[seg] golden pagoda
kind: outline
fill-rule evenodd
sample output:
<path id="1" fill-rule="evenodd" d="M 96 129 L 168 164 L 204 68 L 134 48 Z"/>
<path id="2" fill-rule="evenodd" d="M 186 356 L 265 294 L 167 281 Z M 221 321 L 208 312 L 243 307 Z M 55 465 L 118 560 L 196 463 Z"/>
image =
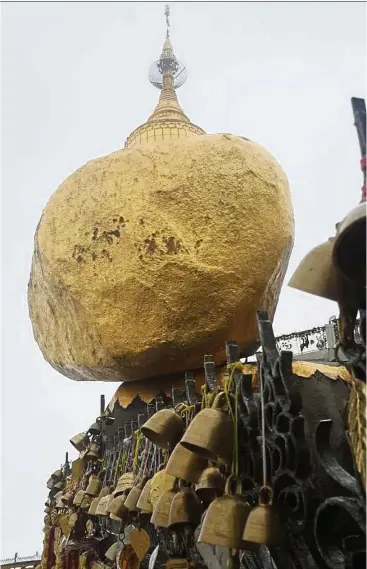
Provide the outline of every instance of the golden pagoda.
<path id="1" fill-rule="evenodd" d="M 59 372 L 75 380 L 129 381 L 138 380 L 161 382 L 161 378 L 202 368 L 203 354 L 212 354 L 217 365 L 225 362 L 225 341 L 233 336 L 237 339 L 242 355 L 252 355 L 259 344 L 255 310 L 262 308 L 273 318 L 293 243 L 294 227 L 292 204 L 286 175 L 271 155 L 260 145 L 242 137 L 225 134 L 208 135 L 190 121 L 178 102 L 176 90 L 185 80 L 186 70 L 174 54 L 170 37 L 169 12 L 166 8 L 167 32 L 161 56 L 150 68 L 149 79 L 161 91 L 157 106 L 146 122 L 129 135 L 123 149 L 90 161 L 67 178 L 50 198 L 37 228 L 29 289 L 29 307 L 35 338 L 46 360 Z"/>

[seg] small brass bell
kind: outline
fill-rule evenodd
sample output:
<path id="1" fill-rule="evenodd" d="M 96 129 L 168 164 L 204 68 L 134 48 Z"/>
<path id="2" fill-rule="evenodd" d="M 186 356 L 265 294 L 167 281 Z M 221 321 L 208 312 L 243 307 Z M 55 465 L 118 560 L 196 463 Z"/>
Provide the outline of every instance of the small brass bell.
<path id="1" fill-rule="evenodd" d="M 73 501 L 73 505 L 76 506 L 80 506 L 83 500 L 85 492 L 83 491 L 85 490 L 79 490 L 75 495 Z"/>
<path id="2" fill-rule="evenodd" d="M 250 506 L 242 501 L 238 495 L 231 495 L 231 484 L 233 480 L 232 476 L 227 478 L 225 494 L 217 498 L 210 504 L 203 521 L 198 541 L 204 543 L 221 546 L 231 549 L 239 549 L 243 548 L 243 541 L 242 536 L 244 527 L 251 510 Z"/>
<path id="3" fill-rule="evenodd" d="M 106 552 L 105 555 L 106 558 L 111 561 L 115 561 L 116 559 L 117 554 L 118 550 L 118 543 L 117 541 L 111 545 Z"/>
<path id="4" fill-rule="evenodd" d="M 90 446 L 85 455 L 85 459 L 95 461 L 100 459 L 100 445 L 94 442 L 93 441 L 90 445 Z"/>
<path id="5" fill-rule="evenodd" d="M 193 490 L 188 487 L 180 489 L 175 495 L 172 501 L 169 514 L 168 526 L 170 530 L 177 531 L 182 526 L 189 523 L 194 529 L 199 525 L 202 512 L 202 508 L 198 498 Z"/>
<path id="6" fill-rule="evenodd" d="M 51 477 L 50 477 L 47 482 L 46 485 L 49 490 L 52 490 L 55 484 L 56 484 L 55 480 Z"/>
<path id="7" fill-rule="evenodd" d="M 243 533 L 243 540 L 267 546 L 270 545 L 278 545 L 284 542 L 285 538 L 284 529 L 277 513 L 272 506 L 272 493 L 271 489 L 267 487 L 260 488 L 259 497 L 259 505 L 254 508 L 249 514 Z M 267 504 L 263 500 L 262 495 L 265 490 L 267 490 L 269 494 Z"/>
<path id="8" fill-rule="evenodd" d="M 70 440 L 70 442 L 74 447 L 76 450 L 80 452 L 84 450 L 88 445 L 89 441 L 88 436 L 84 433 L 77 433 L 79 434 L 73 436 Z"/>
<path id="9" fill-rule="evenodd" d="M 92 436 L 99 435 L 101 431 L 101 426 L 99 422 L 96 422 L 92 424 L 88 430 L 88 431 Z"/>
<path id="10" fill-rule="evenodd" d="M 96 496 L 100 493 L 101 487 L 102 485 L 100 480 L 98 476 L 94 474 L 91 474 L 89 478 L 88 485 L 86 491 L 85 491 L 87 495 Z"/>
<path id="11" fill-rule="evenodd" d="M 337 234 L 334 246 L 333 255 L 333 259 L 336 267 L 343 277 L 349 281 L 363 288 L 366 286 L 366 203 L 364 200 L 350 212 L 339 225 L 337 229 Z"/>
<path id="12" fill-rule="evenodd" d="M 151 480 L 148 480 L 144 486 L 137 502 L 137 507 L 140 511 L 141 514 L 151 514 L 153 510 L 152 503 L 150 497 Z"/>
<path id="13" fill-rule="evenodd" d="M 59 468 L 58 470 L 51 474 L 51 478 L 57 482 L 61 480 L 62 476 L 62 472 Z"/>
<path id="14" fill-rule="evenodd" d="M 330 238 L 329 240 L 311 250 L 303 259 L 300 263 L 288 284 L 292 288 L 334 301 L 338 301 L 339 296 L 338 291 L 338 280 L 332 257 L 335 238 Z"/>
<path id="15" fill-rule="evenodd" d="M 223 494 L 225 485 L 225 479 L 217 467 L 207 467 L 201 474 L 196 486 L 196 493 L 200 499 L 204 502 L 212 501 L 214 498 Z"/>
<path id="16" fill-rule="evenodd" d="M 168 461 L 166 468 L 166 472 L 172 476 L 183 479 L 185 481 L 194 483 L 198 481 L 201 474 L 207 465 L 207 459 L 189 450 L 179 443 L 178 443 L 174 449 Z"/>
<path id="17" fill-rule="evenodd" d="M 160 527 L 167 528 L 169 524 L 169 518 L 171 505 L 174 498 L 177 492 L 177 481 L 176 481 L 173 488 L 166 491 L 162 493 L 155 506 L 152 514 L 150 522 L 154 525 Z"/>
<path id="18" fill-rule="evenodd" d="M 64 483 L 60 481 L 58 482 L 56 482 L 53 487 L 53 490 L 60 491 L 64 489 Z"/>
<path id="19" fill-rule="evenodd" d="M 128 509 L 125 504 L 126 500 L 126 495 L 120 495 L 113 499 L 106 509 L 106 513 L 108 513 L 111 519 L 122 521 L 128 514 Z"/>
<path id="20" fill-rule="evenodd" d="M 96 511 L 98 504 L 101 498 L 97 497 L 92 500 L 92 501 L 88 511 L 88 515 L 94 516 L 96 515 Z"/>
<path id="21" fill-rule="evenodd" d="M 115 497 L 125 492 L 129 491 L 133 488 L 135 480 L 135 475 L 131 472 L 127 472 L 122 475 L 118 480 L 115 490 L 114 489 L 113 494 Z"/>
<path id="22" fill-rule="evenodd" d="M 232 459 L 234 438 L 234 429 L 232 420 L 224 410 L 226 403 L 226 395 L 222 392 L 217 395 L 211 408 L 203 408 L 193 419 L 181 440 L 181 444 L 186 448 L 206 458 L 213 460 L 220 458 L 230 463 Z"/>
<path id="23" fill-rule="evenodd" d="M 128 510 L 132 512 L 138 512 L 137 503 L 142 492 L 143 487 L 145 484 L 145 480 L 144 480 L 133 487 L 130 491 L 126 498 L 125 505 Z"/>
<path id="24" fill-rule="evenodd" d="M 185 423 L 175 410 L 171 409 L 161 409 L 151 416 L 141 429 L 142 434 L 160 448 L 173 448 L 179 441 L 185 429 Z"/>

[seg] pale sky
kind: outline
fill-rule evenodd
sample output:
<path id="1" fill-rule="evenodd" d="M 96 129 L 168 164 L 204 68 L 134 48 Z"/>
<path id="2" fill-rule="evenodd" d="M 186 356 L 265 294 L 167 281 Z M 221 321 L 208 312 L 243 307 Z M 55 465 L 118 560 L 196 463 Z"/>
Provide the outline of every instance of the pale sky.
<path id="1" fill-rule="evenodd" d="M 129 133 L 148 118 L 160 94 L 146 79 L 149 65 L 159 57 L 165 34 L 164 3 L 59 2 L 25 3 L 9 2 L 2 5 L 2 405 L 1 557 L 26 556 L 42 549 L 43 508 L 47 496 L 46 481 L 52 471 L 59 467 L 67 450 L 72 458 L 77 457 L 68 441 L 71 436 L 89 426 L 99 412 L 99 394 L 104 393 L 108 402 L 119 384 L 77 383 L 59 374 L 45 362 L 33 338 L 27 307 L 27 289 L 35 230 L 45 204 L 61 182 L 87 161 L 121 148 Z M 275 333 L 279 334 L 323 324 L 338 311 L 335 304 L 288 288 L 286 284 L 304 254 L 334 233 L 334 225 L 359 201 L 362 182 L 359 150 L 350 101 L 351 96 L 365 97 L 366 39 L 364 2 L 290 3 L 192 3 L 171 2 L 171 37 L 176 56 L 188 66 L 188 80 L 178 93 L 181 105 L 192 121 L 210 133 L 225 132 L 244 136 L 265 146 L 283 167 L 289 178 L 296 218 L 296 241 L 275 319 Z"/>

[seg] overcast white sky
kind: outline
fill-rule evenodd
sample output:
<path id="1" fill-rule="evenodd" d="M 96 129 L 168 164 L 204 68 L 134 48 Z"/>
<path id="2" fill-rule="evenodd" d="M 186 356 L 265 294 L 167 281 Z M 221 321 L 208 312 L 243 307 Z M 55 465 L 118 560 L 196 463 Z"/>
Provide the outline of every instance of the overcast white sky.
<path id="1" fill-rule="evenodd" d="M 121 148 L 128 134 L 148 117 L 156 103 L 159 92 L 148 83 L 147 72 L 150 63 L 159 57 L 165 33 L 164 3 L 125 3 L 91 2 L 57 3 L 9 2 L 2 5 L 2 139 L 3 145 L 2 168 L 2 411 L 2 536 L 0 557 L 31 554 L 42 548 L 43 507 L 47 492 L 45 483 L 50 473 L 60 465 L 67 450 L 74 456 L 69 437 L 89 426 L 99 411 L 99 393 L 105 393 L 107 401 L 118 386 L 114 384 L 76 383 L 60 375 L 45 362 L 32 336 L 26 297 L 34 234 L 42 209 L 53 192 L 67 176 L 90 159 Z M 335 224 L 359 201 L 362 178 L 359 166 L 360 155 L 349 98 L 365 96 L 365 6 L 363 2 L 294 3 L 171 3 L 172 41 L 177 57 L 188 66 L 188 81 L 179 93 L 180 102 L 191 119 L 209 133 L 226 132 L 244 136 L 263 144 L 281 164 L 289 177 L 296 217 L 296 241 L 286 281 L 306 253 L 333 233 Z M 274 327 L 277 334 L 322 324 L 338 311 L 335 304 L 289 289 L 284 285 Z"/>

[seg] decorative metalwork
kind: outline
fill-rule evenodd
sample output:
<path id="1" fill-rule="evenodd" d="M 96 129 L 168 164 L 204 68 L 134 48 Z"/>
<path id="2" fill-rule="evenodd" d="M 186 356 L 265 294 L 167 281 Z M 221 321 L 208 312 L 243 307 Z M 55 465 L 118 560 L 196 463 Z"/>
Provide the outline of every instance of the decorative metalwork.
<path id="1" fill-rule="evenodd" d="M 366 562 L 365 537 L 365 498 L 358 474 L 353 467 L 353 461 L 344 425 L 333 425 L 333 420 L 339 418 L 335 412 L 332 420 L 330 415 L 335 403 L 330 400 L 325 404 L 325 394 L 318 392 L 321 384 L 317 377 L 301 384 L 292 371 L 292 351 L 278 351 L 271 324 L 265 312 L 257 314 L 262 350 L 259 359 L 260 376 L 264 384 L 266 440 L 266 458 L 270 483 L 274 489 L 275 502 L 288 532 L 288 547 L 270 547 L 270 557 L 266 558 L 263 552 L 246 552 L 242 557 L 242 566 L 248 569 L 253 567 L 304 568 L 363 568 Z M 260 431 L 260 404 L 258 392 L 253 390 L 252 376 L 244 376 L 241 386 L 239 438 L 241 442 L 240 471 L 246 498 L 253 505 L 262 482 L 261 451 L 259 443 Z M 312 408 L 309 401 L 304 402 L 300 387 L 305 385 L 304 394 L 310 394 L 310 381 L 313 391 L 313 404 L 322 398 L 318 409 Z M 343 453 L 337 452 L 335 437 L 343 448 Z"/>

